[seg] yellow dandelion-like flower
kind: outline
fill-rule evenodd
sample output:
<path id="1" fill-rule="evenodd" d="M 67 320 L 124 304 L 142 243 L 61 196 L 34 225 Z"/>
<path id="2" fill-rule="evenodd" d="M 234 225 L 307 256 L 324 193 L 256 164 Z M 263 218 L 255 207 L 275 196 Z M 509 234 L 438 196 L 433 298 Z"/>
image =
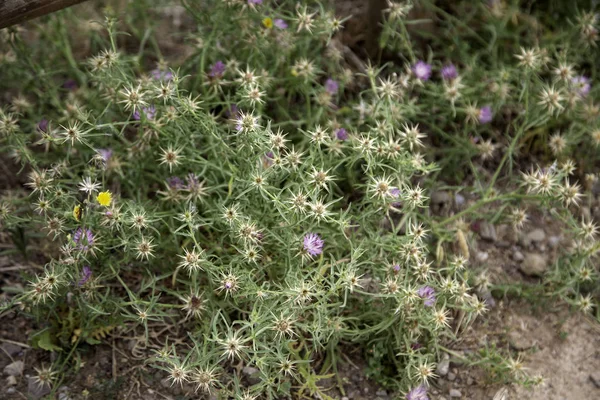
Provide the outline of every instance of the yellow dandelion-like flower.
<path id="1" fill-rule="evenodd" d="M 262 21 L 263 26 L 268 29 L 272 29 L 274 24 L 272 19 L 269 17 L 265 17 Z"/>
<path id="2" fill-rule="evenodd" d="M 108 191 L 104 191 L 106 192 L 100 192 L 97 197 L 97 200 L 100 205 L 108 207 L 111 203 L 112 198 L 112 194 Z"/>
<path id="3" fill-rule="evenodd" d="M 73 209 L 73 216 L 75 220 L 79 222 L 82 216 L 83 211 L 81 205 L 75 205 Z"/>

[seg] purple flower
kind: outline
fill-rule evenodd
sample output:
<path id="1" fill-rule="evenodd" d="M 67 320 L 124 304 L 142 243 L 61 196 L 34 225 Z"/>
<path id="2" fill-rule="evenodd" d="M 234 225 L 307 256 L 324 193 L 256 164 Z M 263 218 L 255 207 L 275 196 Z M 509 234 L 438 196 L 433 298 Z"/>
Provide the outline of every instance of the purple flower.
<path id="1" fill-rule="evenodd" d="M 251 5 L 258 5 L 262 4 L 263 0 L 248 0 L 248 4 Z"/>
<path id="2" fill-rule="evenodd" d="M 348 133 L 347 133 L 346 129 L 342 128 L 341 128 L 336 131 L 336 136 L 338 140 L 346 141 L 349 137 Z"/>
<path id="3" fill-rule="evenodd" d="M 174 189 L 177 190 L 181 189 L 184 185 L 183 180 L 176 176 L 172 176 L 172 177 L 167 178 L 167 183 L 170 189 Z"/>
<path id="4" fill-rule="evenodd" d="M 90 279 L 92 275 L 92 271 L 90 267 L 88 266 L 84 266 L 82 269 L 81 276 L 80 280 L 78 282 L 78 286 L 82 286 Z"/>
<path id="5" fill-rule="evenodd" d="M 424 286 L 417 290 L 417 295 L 422 298 L 425 299 L 424 304 L 425 306 L 430 307 L 434 305 L 435 301 L 435 292 L 433 288 L 429 286 Z"/>
<path id="6" fill-rule="evenodd" d="M 77 89 L 77 82 L 73 79 L 68 79 L 63 83 L 62 87 L 65 89 L 70 90 L 72 91 Z"/>
<path id="7" fill-rule="evenodd" d="M 398 273 L 399 272 L 401 268 L 400 265 L 396 264 L 392 266 L 392 271 L 393 269 L 394 273 Z"/>
<path id="8" fill-rule="evenodd" d="M 584 76 L 580 75 L 575 77 L 571 79 L 571 82 L 575 91 L 580 97 L 584 97 L 590 92 L 591 88 L 590 79 Z"/>
<path id="9" fill-rule="evenodd" d="M 456 79 L 458 77 L 458 73 L 456 68 L 453 64 L 449 63 L 442 67 L 441 71 L 441 75 L 443 79 L 447 81 Z"/>
<path id="10" fill-rule="evenodd" d="M 48 120 L 44 119 L 43 119 L 38 122 L 37 127 L 41 132 L 47 133 L 49 122 Z"/>
<path id="11" fill-rule="evenodd" d="M 200 188 L 200 183 L 198 178 L 196 174 L 194 173 L 189 173 L 186 178 L 186 183 L 185 187 L 187 190 L 194 191 L 199 188 Z"/>
<path id="12" fill-rule="evenodd" d="M 410 347 L 411 347 L 412 350 L 417 350 L 423 347 L 419 342 L 414 342 L 416 343 L 412 343 Z"/>
<path id="13" fill-rule="evenodd" d="M 112 149 L 97 149 L 97 152 L 105 163 L 108 162 L 111 157 L 113 152 Z"/>
<path id="14" fill-rule="evenodd" d="M 309 233 L 304 236 L 303 243 L 303 248 L 309 255 L 314 256 L 321 255 L 324 243 L 318 234 L 313 233 Z"/>
<path id="15" fill-rule="evenodd" d="M 409 392 L 406 397 L 407 400 L 429 400 L 426 387 L 424 385 L 420 385 Z"/>
<path id="16" fill-rule="evenodd" d="M 162 70 L 157 68 L 157 69 L 152 70 L 150 73 L 155 80 L 164 81 L 168 81 L 172 80 L 173 76 L 172 72 L 168 70 Z"/>
<path id="17" fill-rule="evenodd" d="M 86 251 L 90 250 L 94 243 L 94 235 L 90 229 L 83 230 L 80 226 L 75 232 L 73 236 L 73 240 L 79 250 Z"/>
<path id="18" fill-rule="evenodd" d="M 493 115 L 492 110 L 490 106 L 485 106 L 479 109 L 479 121 L 481 124 L 485 124 L 491 122 L 493 117 Z"/>
<path id="19" fill-rule="evenodd" d="M 133 116 L 134 120 L 140 120 L 142 115 L 144 115 L 147 120 L 153 120 L 156 114 L 156 110 L 154 106 L 152 105 L 150 105 L 152 106 L 141 108 L 141 114 L 139 109 L 134 111 Z"/>
<path id="20" fill-rule="evenodd" d="M 237 105 L 236 104 L 232 104 L 225 112 L 225 116 L 228 118 L 232 118 L 233 115 L 237 116 L 239 113 L 239 109 Z"/>
<path id="21" fill-rule="evenodd" d="M 389 191 L 388 194 L 395 198 L 398 198 L 400 194 L 400 189 L 396 187 L 392 187 Z"/>
<path id="22" fill-rule="evenodd" d="M 210 71 L 208 75 L 213 78 L 221 78 L 224 74 L 226 69 L 226 65 L 221 61 L 220 60 L 216 62 L 210 67 Z"/>
<path id="23" fill-rule="evenodd" d="M 325 90 L 329 93 L 333 95 L 337 93 L 339 88 L 339 86 L 338 82 L 332 79 L 327 79 L 325 83 Z"/>
<path id="24" fill-rule="evenodd" d="M 267 165 L 265 166 L 271 166 L 273 163 L 274 154 L 272 151 L 268 151 L 263 158 L 263 162 Z"/>
<path id="25" fill-rule="evenodd" d="M 288 24 L 282 19 L 275 19 L 274 21 L 274 25 L 278 28 L 283 30 L 288 28 Z"/>
<path id="26" fill-rule="evenodd" d="M 412 68 L 412 71 L 416 78 L 422 81 L 426 81 L 430 78 L 432 70 L 432 69 L 431 65 L 421 60 L 420 60 L 416 62 Z"/>

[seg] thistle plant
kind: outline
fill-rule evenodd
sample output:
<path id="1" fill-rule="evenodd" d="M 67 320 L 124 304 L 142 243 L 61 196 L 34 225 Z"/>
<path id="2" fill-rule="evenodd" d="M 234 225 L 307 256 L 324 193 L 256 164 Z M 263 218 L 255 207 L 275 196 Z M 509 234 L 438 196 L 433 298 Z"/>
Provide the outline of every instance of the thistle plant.
<path id="1" fill-rule="evenodd" d="M 346 23 L 324 4 L 234 0 L 202 3 L 183 2 L 195 27 L 189 35 L 190 53 L 182 63 L 168 65 L 141 41 L 138 55 L 121 48 L 123 22 L 109 14 L 94 36 L 93 52 L 84 60 L 74 60 L 63 31 L 71 16 L 50 17 L 56 29 L 32 55 L 23 36 L 12 30 L 3 53 L 2 75 L 19 80 L 23 95 L 15 95 L 0 111 L 0 146 L 26 178 L 25 191 L 6 192 L 0 206 L 0 222 L 7 232 L 26 231 L 26 239 L 47 242 L 44 270 L 29 277 L 29 286 L 9 302 L 41 322 L 56 348 L 68 348 L 86 342 L 94 344 L 100 326 L 123 326 L 127 332 L 142 331 L 145 342 L 154 341 L 153 328 L 178 325 L 186 332 L 186 341 L 169 342 L 149 360 L 153 366 L 166 372 L 172 385 L 192 384 L 196 391 L 248 398 L 280 398 L 299 386 L 321 394 L 312 376 L 335 370 L 344 345 L 368 348 L 386 382 L 410 399 L 425 399 L 444 343 L 486 312 L 487 305 L 470 285 L 475 280 L 467 254 L 452 256 L 450 246 L 463 224 L 489 204 L 501 204 L 501 216 L 518 230 L 526 219 L 526 207 L 560 208 L 557 214 L 573 223 L 570 210 L 584 201 L 581 184 L 572 177 L 577 167 L 567 155 L 578 143 L 598 143 L 593 79 L 580 66 L 593 50 L 573 51 L 578 43 L 595 44 L 595 19 L 584 13 L 573 20 L 564 43 L 505 46 L 490 44 L 497 58 L 481 62 L 478 54 L 420 52 L 409 31 L 411 2 L 391 3 L 383 22 L 382 51 L 402 50 L 402 64 L 384 63 L 355 71 L 341 59 L 334 36 Z M 579 294 L 580 283 L 593 282 L 596 226 L 586 218 L 575 231 L 581 242 L 569 260 L 569 279 L 565 281 L 562 269 L 548 278 L 550 288 L 586 312 L 595 309 L 595 294 Z M 494 174 L 469 188 L 477 200 L 466 209 L 442 220 L 430 215 L 428 200 L 430 183 L 450 170 L 460 176 L 475 164 L 493 166 Z M 558 159 L 506 182 L 502 194 L 495 189 L 505 172 L 510 178 L 517 150 L 550 131 L 546 145 Z M 488 25 L 504 29 L 503 10 L 477 5 Z M 260 383 L 239 385 L 239 364 L 259 369 Z M 76 80 L 75 88 L 54 83 L 66 75 Z M 431 1 L 419 5 L 445 16 Z M 32 67 L 43 82 L 22 73 Z M 589 145 L 582 159 L 594 159 Z"/>

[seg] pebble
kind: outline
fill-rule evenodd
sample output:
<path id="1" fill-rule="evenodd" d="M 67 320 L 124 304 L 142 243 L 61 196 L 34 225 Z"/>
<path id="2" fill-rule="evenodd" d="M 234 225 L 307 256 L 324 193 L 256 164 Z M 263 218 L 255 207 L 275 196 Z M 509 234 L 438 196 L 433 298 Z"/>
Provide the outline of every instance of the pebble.
<path id="1" fill-rule="evenodd" d="M 548 238 L 548 243 L 551 248 L 555 248 L 559 245 L 560 241 L 561 240 L 559 236 L 552 236 Z"/>
<path id="2" fill-rule="evenodd" d="M 449 371 L 450 363 L 449 357 L 446 353 L 443 358 L 438 364 L 436 371 L 439 376 L 443 376 L 447 375 Z"/>
<path id="3" fill-rule="evenodd" d="M 7 394 L 12 394 L 16 393 L 16 388 L 12 387 L 9 387 L 6 391 Z"/>
<path id="4" fill-rule="evenodd" d="M 37 400 L 45 396 L 51 392 L 49 385 L 46 384 L 42 386 L 38 384 L 38 381 L 33 377 L 29 377 L 27 386 L 28 392 L 29 397 Z"/>
<path id="5" fill-rule="evenodd" d="M 517 250 L 513 254 L 513 259 L 516 261 L 522 261 L 524 260 L 524 256 L 523 253 Z"/>
<path id="6" fill-rule="evenodd" d="M 8 386 L 15 386 L 17 383 L 17 381 L 15 377 L 13 376 L 9 376 L 6 380 L 7 387 Z"/>
<path id="7" fill-rule="evenodd" d="M 389 396 L 388 395 L 386 390 L 379 390 L 376 392 L 376 396 L 385 397 Z"/>
<path id="8" fill-rule="evenodd" d="M 15 344 L 11 343 L 3 343 L 0 347 L 3 351 L 11 357 L 16 356 L 22 351 L 21 347 Z"/>
<path id="9" fill-rule="evenodd" d="M 467 377 L 467 385 L 473 385 L 474 381 L 472 377 L 468 376 L 470 377 Z"/>
<path id="10" fill-rule="evenodd" d="M 526 237 L 530 242 L 542 242 L 546 237 L 544 230 L 538 228 L 528 233 Z"/>
<path id="11" fill-rule="evenodd" d="M 452 372 L 449 372 L 447 378 L 450 381 L 454 381 L 456 378 L 456 374 Z"/>
<path id="12" fill-rule="evenodd" d="M 495 242 L 497 239 L 497 235 L 496 230 L 493 224 L 491 224 L 486 221 L 482 221 L 479 228 L 479 234 L 482 239 L 492 242 Z"/>
<path id="13" fill-rule="evenodd" d="M 242 370 L 243 374 L 247 375 L 248 381 L 252 385 L 260 383 L 260 371 L 256 368 L 249 366 L 245 366 Z"/>
<path id="14" fill-rule="evenodd" d="M 72 400 L 67 393 L 61 393 L 59 394 L 57 399 L 60 400 Z"/>
<path id="15" fill-rule="evenodd" d="M 449 393 L 450 397 L 454 398 L 458 398 L 462 397 L 462 393 L 458 390 L 456 389 L 450 389 Z"/>
<path id="16" fill-rule="evenodd" d="M 600 371 L 596 371 L 590 374 L 590 379 L 594 384 L 597 388 L 600 388 Z"/>
<path id="17" fill-rule="evenodd" d="M 508 339 L 510 346 L 514 349 L 518 351 L 523 351 L 533 347 L 533 341 L 527 337 L 515 331 L 511 331 L 508 335 Z"/>
<path id="18" fill-rule="evenodd" d="M 541 276 L 546 271 L 548 264 L 545 258 L 539 254 L 535 253 L 527 253 L 523 261 L 520 266 L 521 271 L 526 275 L 531 276 Z"/>
<path id="19" fill-rule="evenodd" d="M 24 363 L 21 361 L 16 361 L 6 366 L 3 371 L 6 374 L 10 376 L 19 376 L 23 373 L 24 367 Z"/>
<path id="20" fill-rule="evenodd" d="M 481 252 L 477 252 L 476 257 L 479 262 L 484 262 L 488 260 L 489 256 L 490 255 L 486 252 L 485 252 L 479 251 Z"/>
<path id="21" fill-rule="evenodd" d="M 455 203 L 457 207 L 461 207 L 465 202 L 465 197 L 462 195 L 457 193 L 455 196 Z"/>

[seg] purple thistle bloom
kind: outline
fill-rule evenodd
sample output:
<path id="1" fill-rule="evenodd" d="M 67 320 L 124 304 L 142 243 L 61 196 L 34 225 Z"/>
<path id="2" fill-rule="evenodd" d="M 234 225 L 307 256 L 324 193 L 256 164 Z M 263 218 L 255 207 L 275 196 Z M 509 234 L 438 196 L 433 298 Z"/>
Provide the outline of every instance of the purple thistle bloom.
<path id="1" fill-rule="evenodd" d="M 393 269 L 394 273 L 398 273 L 399 272 L 401 268 L 400 265 L 396 264 L 392 266 L 392 271 Z"/>
<path id="2" fill-rule="evenodd" d="M 77 89 L 78 88 L 77 83 L 74 79 L 67 79 L 62 85 L 63 88 L 72 91 Z"/>
<path id="3" fill-rule="evenodd" d="M 420 385 L 409 392 L 406 397 L 407 400 L 429 400 L 426 387 L 424 385 Z"/>
<path id="4" fill-rule="evenodd" d="M 263 0 L 248 0 L 248 4 L 251 5 L 258 5 L 262 4 Z"/>
<path id="5" fill-rule="evenodd" d="M 94 244 L 94 235 L 90 229 L 83 230 L 80 226 L 75 232 L 73 236 L 73 240 L 79 250 L 87 251 L 91 249 Z"/>
<path id="6" fill-rule="evenodd" d="M 226 69 L 226 65 L 221 61 L 220 60 L 216 62 L 210 67 L 210 71 L 208 75 L 213 78 L 221 78 L 224 74 Z"/>
<path id="7" fill-rule="evenodd" d="M 441 71 L 441 75 L 443 79 L 447 81 L 456 79 L 458 77 L 458 73 L 456 67 L 452 64 L 451 63 L 442 67 Z"/>
<path id="8" fill-rule="evenodd" d="M 228 118 L 230 118 L 235 115 L 236 117 L 239 113 L 239 109 L 237 105 L 236 104 L 232 104 L 225 112 L 225 116 Z"/>
<path id="9" fill-rule="evenodd" d="M 108 148 L 110 149 L 97 149 L 97 152 L 100 156 L 104 162 L 108 162 L 111 157 L 113 152 L 112 149 Z"/>
<path id="10" fill-rule="evenodd" d="M 188 190 L 193 191 L 199 188 L 199 181 L 197 175 L 194 173 L 189 173 L 186 178 L 186 183 L 185 188 Z"/>
<path id="11" fill-rule="evenodd" d="M 320 255 L 322 253 L 324 242 L 318 234 L 313 233 L 309 233 L 304 236 L 303 243 L 303 248 L 309 255 L 314 256 Z"/>
<path id="12" fill-rule="evenodd" d="M 264 164 L 268 167 L 272 166 L 274 157 L 274 154 L 271 150 L 264 155 L 263 160 Z"/>
<path id="13" fill-rule="evenodd" d="M 184 182 L 180 178 L 176 176 L 172 176 L 172 177 L 167 178 L 167 183 L 170 189 L 174 189 L 177 190 L 181 189 L 184 185 Z"/>
<path id="14" fill-rule="evenodd" d="M 591 88 L 591 86 L 590 79 L 584 76 L 580 75 L 575 77 L 571 79 L 571 82 L 575 91 L 580 97 L 584 97 L 590 92 Z"/>
<path id="15" fill-rule="evenodd" d="M 82 269 L 81 277 L 79 281 L 78 282 L 78 286 L 82 286 L 90 279 L 92 275 L 92 271 L 90 267 L 88 266 L 84 266 Z"/>
<path id="16" fill-rule="evenodd" d="M 435 296 L 435 292 L 433 288 L 429 286 L 424 286 L 417 290 L 417 295 L 422 298 L 425 299 L 424 304 L 425 306 L 430 307 L 434 305 L 436 297 Z"/>
<path id="17" fill-rule="evenodd" d="M 490 106 L 485 106 L 479 109 L 479 121 L 481 124 L 485 124 L 491 122 L 493 117 L 493 115 L 492 110 Z"/>
<path id="18" fill-rule="evenodd" d="M 41 132 L 47 133 L 48 125 L 49 125 L 49 121 L 45 119 L 43 119 L 38 122 L 37 127 Z"/>
<path id="19" fill-rule="evenodd" d="M 392 187 L 389 191 L 388 194 L 395 198 L 398 198 L 400 194 L 400 189 L 396 187 Z"/>
<path id="20" fill-rule="evenodd" d="M 431 65 L 421 60 L 420 60 L 416 62 L 412 68 L 412 71 L 416 78 L 422 81 L 426 81 L 430 78 L 432 70 L 432 69 Z"/>
<path id="21" fill-rule="evenodd" d="M 152 70 L 150 73 L 155 80 L 162 81 L 168 81 L 172 80 L 173 76 L 172 72 L 168 70 L 162 70 L 157 68 L 157 69 Z"/>
<path id="22" fill-rule="evenodd" d="M 276 27 L 283 30 L 288 28 L 288 24 L 282 19 L 275 19 L 273 22 Z"/>
<path id="23" fill-rule="evenodd" d="M 343 141 L 348 140 L 349 136 L 346 130 L 347 129 L 341 128 L 336 131 L 336 136 L 338 140 L 342 140 Z"/>
<path id="24" fill-rule="evenodd" d="M 156 110 L 154 106 L 152 104 L 151 106 L 142 108 L 140 113 L 139 109 L 134 111 L 133 116 L 134 120 L 140 120 L 142 115 L 144 115 L 147 120 L 153 120 L 156 114 Z"/>
<path id="25" fill-rule="evenodd" d="M 330 78 L 326 80 L 325 85 L 325 90 L 329 93 L 333 95 L 337 93 L 339 88 L 339 86 L 338 82 Z"/>

